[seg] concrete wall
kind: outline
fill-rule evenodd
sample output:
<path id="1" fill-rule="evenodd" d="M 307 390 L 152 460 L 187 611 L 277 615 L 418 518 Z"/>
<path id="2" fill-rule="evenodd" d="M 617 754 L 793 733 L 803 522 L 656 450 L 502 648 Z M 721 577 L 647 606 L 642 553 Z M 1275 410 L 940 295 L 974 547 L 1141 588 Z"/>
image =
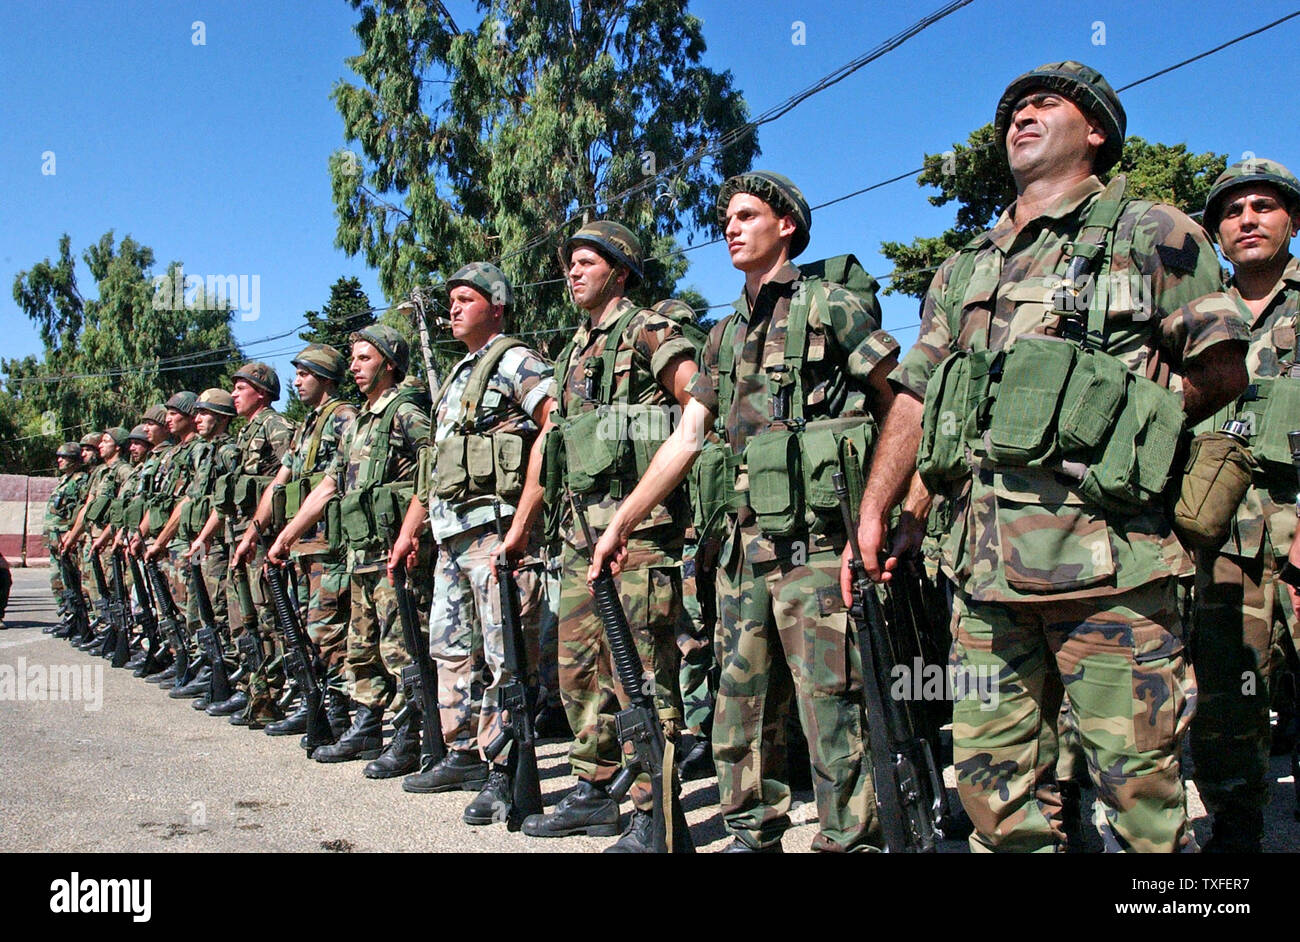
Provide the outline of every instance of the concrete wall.
<path id="1" fill-rule="evenodd" d="M 0 551 L 12 566 L 47 566 L 50 562 L 44 536 L 46 503 L 57 482 L 55 477 L 34 477 L 0 474 Z"/>

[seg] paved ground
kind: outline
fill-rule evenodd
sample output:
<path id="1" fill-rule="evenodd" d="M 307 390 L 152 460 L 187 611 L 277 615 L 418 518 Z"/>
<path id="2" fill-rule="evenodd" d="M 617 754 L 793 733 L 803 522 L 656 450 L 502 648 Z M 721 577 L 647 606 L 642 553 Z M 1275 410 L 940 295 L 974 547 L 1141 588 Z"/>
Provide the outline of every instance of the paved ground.
<path id="1" fill-rule="evenodd" d="M 295 738 L 271 738 L 198 712 L 138 679 L 39 631 L 55 619 L 46 570 L 16 569 L 14 591 L 6 620 L 12 630 L 0 633 L 0 662 L 29 680 L 8 690 L 0 684 L 0 845 L 10 851 L 441 851 L 582 852 L 603 849 L 612 839 L 573 838 L 550 842 L 508 833 L 504 825 L 470 828 L 459 819 L 472 794 L 412 795 L 402 792 L 399 780 L 364 780 L 360 762 L 326 765 L 306 759 Z M 706 852 L 726 845 L 713 780 L 687 785 L 685 803 L 696 846 Z M 1274 759 L 1275 787 L 1266 840 L 1268 850 L 1300 850 L 1300 826 L 1293 818 L 1288 762 Z M 550 807 L 572 786 L 562 742 L 548 742 L 538 749 L 545 802 Z M 811 794 L 803 793 L 793 816 L 798 822 L 784 838 L 786 851 L 808 851 L 815 830 Z M 73 667 L 83 684 L 79 700 L 17 698 L 41 694 L 31 680 L 40 674 L 59 678 L 65 690 Z M 1203 838 L 1207 821 L 1194 793 L 1192 810 Z M 944 851 L 964 852 L 965 842 L 947 842 Z"/>

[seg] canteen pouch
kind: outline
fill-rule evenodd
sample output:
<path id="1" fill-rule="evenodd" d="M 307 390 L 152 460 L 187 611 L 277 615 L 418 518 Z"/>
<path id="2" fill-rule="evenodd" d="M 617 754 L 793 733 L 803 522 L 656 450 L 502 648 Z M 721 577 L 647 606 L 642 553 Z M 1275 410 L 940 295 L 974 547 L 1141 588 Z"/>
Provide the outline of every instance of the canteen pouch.
<path id="1" fill-rule="evenodd" d="M 609 407 L 603 406 L 566 421 L 561 426 L 566 457 L 566 482 L 575 493 L 582 494 L 596 490 L 602 481 L 613 474 L 617 464 L 622 441 L 619 428 L 618 413 Z"/>
<path id="2" fill-rule="evenodd" d="M 1251 450 L 1256 460 L 1269 472 L 1286 474 L 1289 482 L 1294 471 L 1287 436 L 1289 432 L 1300 430 L 1300 382 L 1288 377 L 1255 380 L 1256 388 L 1265 394 L 1261 410 L 1256 412 L 1254 434 L 1251 440 Z M 1243 408 L 1250 411 L 1251 403 L 1247 402 Z"/>
<path id="3" fill-rule="evenodd" d="M 491 437 L 494 455 L 495 473 L 495 491 L 502 499 L 512 503 L 522 495 L 526 473 L 526 455 L 530 449 L 522 436 L 505 432 L 500 432 Z"/>
<path id="4" fill-rule="evenodd" d="M 771 430 L 750 438 L 744 451 L 749 483 L 749 503 L 760 531 L 770 537 L 787 537 L 804 529 L 804 511 L 799 436 L 789 430 Z"/>
<path id="5" fill-rule="evenodd" d="M 1091 351 L 1081 351 L 1067 384 L 1058 428 L 1058 443 L 1061 453 L 1066 457 L 1088 452 L 1099 444 L 1112 427 L 1123 401 L 1127 379 L 1127 371 L 1122 362 L 1111 356 L 1099 356 Z"/>
<path id="6" fill-rule="evenodd" d="M 449 501 L 458 500 L 467 490 L 469 483 L 469 474 L 466 457 L 466 436 L 454 434 L 437 443 L 435 456 L 434 493 L 441 499 Z"/>
<path id="7" fill-rule="evenodd" d="M 997 394 L 992 403 L 990 420 L 986 438 L 988 458 L 1000 467 L 1021 467 L 1042 464 L 1053 452 L 1055 422 L 1079 348 L 1069 340 L 1032 336 L 1020 338 L 1005 352 Z"/>
<path id="8" fill-rule="evenodd" d="M 348 546 L 353 550 L 367 549 L 377 541 L 374 512 L 372 504 L 373 488 L 360 488 L 346 492 L 340 500 L 340 518 Z"/>
<path id="9" fill-rule="evenodd" d="M 725 515 L 735 484 L 734 468 L 729 465 L 730 447 L 718 442 L 706 443 L 691 470 L 688 490 L 692 505 L 693 522 L 700 542 L 713 538 L 720 539 L 724 534 Z"/>
<path id="10" fill-rule="evenodd" d="M 1233 436 L 1217 431 L 1202 434 L 1193 439 L 1184 467 L 1179 496 L 1175 506 L 1173 525 L 1180 539 L 1188 546 L 1204 549 L 1217 549 L 1228 539 L 1237 510 L 1251 482 L 1253 472 L 1257 465 L 1250 449 Z"/>

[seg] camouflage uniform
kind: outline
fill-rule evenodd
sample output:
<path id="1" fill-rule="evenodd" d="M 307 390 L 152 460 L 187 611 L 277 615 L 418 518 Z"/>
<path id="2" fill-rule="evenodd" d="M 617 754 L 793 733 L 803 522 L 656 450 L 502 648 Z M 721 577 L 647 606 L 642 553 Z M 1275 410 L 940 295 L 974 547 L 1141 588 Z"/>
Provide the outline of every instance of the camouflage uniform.
<path id="1" fill-rule="evenodd" d="M 190 439 L 164 451 L 156 467 L 153 488 L 154 497 L 150 512 L 150 531 L 155 534 L 161 530 L 175 506 L 185 495 L 199 468 L 199 463 L 207 450 L 200 436 L 194 434 Z M 198 623 L 197 600 L 191 597 L 188 584 L 188 563 L 182 555 L 190 547 L 184 538 L 182 525 L 167 546 L 167 554 L 159 557 L 159 567 L 167 579 L 172 598 L 179 612 L 186 622 L 186 637 L 190 639 L 191 648 L 184 654 L 191 663 L 200 655 L 193 635 Z"/>
<path id="2" fill-rule="evenodd" d="M 1041 729 L 1055 725 L 1055 704 L 1046 716 L 1042 693 L 1060 677 L 1071 703 L 1105 810 L 1098 818 L 1107 848 L 1174 851 L 1187 841 L 1184 794 L 1179 774 L 1178 745 L 1195 708 L 1194 676 L 1184 657 L 1175 579 L 1191 569 L 1162 506 L 1129 515 L 1104 510 L 1051 468 L 995 467 L 986 462 L 950 490 L 954 524 L 943 542 L 943 568 L 957 586 L 951 666 L 958 676 L 980 681 L 955 685 L 954 748 L 959 794 L 978 831 L 970 840 L 975 850 L 1053 850 L 1063 843 L 1055 782 L 1056 736 L 1039 737 Z M 1056 204 L 1016 232 L 1012 205 L 991 230 L 964 251 L 977 253 L 966 287 L 949 285 L 960 254 L 941 265 L 925 299 L 920 336 L 890 379 L 921 399 L 938 364 L 957 349 L 1003 350 L 1022 334 L 1058 334 L 1061 317 L 1052 308 L 1067 250 L 1103 189 L 1095 176 L 1068 189 Z M 1114 243 L 1132 247 L 1109 255 L 1110 284 L 1103 347 L 1131 371 L 1177 391 L 1182 387 L 1177 368 L 1217 343 L 1243 339 L 1243 326 L 1220 312 L 1182 306 L 1220 288 L 1217 258 L 1197 225 L 1171 207 L 1134 200 L 1125 205 L 1114 230 Z"/>
<path id="3" fill-rule="evenodd" d="M 804 530 L 785 540 L 764 536 L 747 505 L 732 513 L 718 565 L 718 624 L 714 648 L 721 668 L 713 730 L 714 754 L 724 821 L 730 834 L 752 849 L 775 845 L 789 826 L 790 789 L 786 757 L 786 721 L 792 686 L 801 724 L 809 742 L 820 828 L 813 845 L 819 850 L 862 850 L 877 828 L 865 731 L 861 664 L 839 588 L 840 554 L 846 540 L 840 524 L 819 514 L 803 521 Z M 716 415 L 719 409 L 720 351 L 727 323 L 734 318 L 735 393 L 729 414 L 719 417 L 729 449 L 739 456 L 754 435 L 777 427 L 767 367 L 783 364 L 792 300 L 806 291 L 801 270 L 788 261 L 759 291 L 752 309 L 743 294 L 733 305 L 735 312 L 713 327 L 699 372 L 687 390 Z M 880 329 L 879 307 L 834 284 L 827 283 L 826 308 L 810 310 L 802 371 L 805 421 L 865 413 L 867 380 L 878 364 L 898 351 L 897 341 Z M 737 493 L 749 491 L 748 475 L 743 468 L 736 482 Z"/>
<path id="4" fill-rule="evenodd" d="M 293 553 L 306 573 L 308 592 L 307 633 L 317 647 L 326 672 L 327 685 L 341 694 L 346 693 L 347 683 L 345 672 L 347 630 L 351 607 L 350 583 L 345 552 L 341 547 L 331 551 L 326 539 L 325 524 L 323 519 L 294 544 Z M 281 461 L 282 467 L 288 468 L 295 479 L 326 472 L 346 432 L 357 416 L 357 407 L 334 398 L 321 403 L 306 416 Z M 336 402 L 320 432 L 311 467 L 306 465 L 318 424 L 332 402 Z"/>
<path id="5" fill-rule="evenodd" d="M 500 507 L 503 530 L 508 528 L 516 507 L 490 494 L 452 503 L 435 495 L 433 474 L 422 474 L 417 496 L 428 509 L 431 535 L 438 545 L 434 571 L 429 653 L 437 666 L 439 707 L 444 740 L 449 750 L 478 749 L 481 755 L 502 731 L 498 703 L 501 686 L 513 680 L 505 668 L 500 594 L 489 556 L 498 544 L 494 507 Z M 532 417 L 537 407 L 554 393 L 553 369 L 539 353 L 525 347 L 513 347 L 504 353 L 487 382 L 479 414 L 499 415 L 489 432 L 517 433 L 530 443 L 539 430 Z M 525 641 L 528 674 L 524 682 L 536 686 L 538 665 L 538 626 L 543 606 L 543 575 L 536 545 L 516 563 L 520 622 Z M 434 446 L 452 436 L 460 422 L 478 418 L 464 415 L 464 401 L 471 373 L 500 335 L 461 359 L 449 372 L 435 410 Z M 498 765 L 508 763 L 509 748 L 496 757 Z M 526 469 L 528 449 L 523 454 Z"/>
<path id="6" fill-rule="evenodd" d="M 614 674 L 607 639 L 585 580 L 591 552 L 580 529 L 572 520 L 563 537 L 558 618 L 558 674 L 562 701 L 575 739 L 568 758 L 576 776 L 606 786 L 623 764 L 613 720 L 616 705 L 628 702 Z M 615 579 L 641 661 L 653 675 L 655 704 L 672 737 L 679 728 L 682 716 L 675 637 L 681 613 L 681 569 L 682 535 L 689 515 L 680 488 L 666 502 L 656 506 L 627 539 L 627 555 Z M 564 378 L 560 388 L 560 405 L 564 416 L 590 412 L 598 406 L 584 395 L 588 362 L 598 364 L 608 344 L 618 344 L 610 399 L 670 408 L 677 403 L 657 380 L 664 368 L 682 354 L 694 357 L 695 349 L 675 320 L 644 309 L 632 317 L 621 338 L 610 336 L 610 329 L 636 304 L 625 297 L 593 327 L 588 319 L 579 325 L 567 363 L 556 363 Z M 598 490 L 578 496 L 596 539 L 607 528 L 629 487 L 615 481 L 618 493 Z M 652 807 L 649 778 L 642 774 L 631 791 L 636 808 L 648 812 Z"/>
<path id="7" fill-rule="evenodd" d="M 72 527 L 77 510 L 84 502 L 89 475 L 78 462 L 61 475 L 47 502 L 46 515 L 46 535 L 51 561 L 50 582 L 52 591 L 58 602 L 60 616 L 68 614 L 63 596 L 66 587 L 63 581 L 57 548 L 61 537 Z"/>
<path id="8" fill-rule="evenodd" d="M 259 541 L 253 555 L 244 565 L 254 611 L 244 611 L 239 598 L 238 581 L 233 571 L 226 581 L 227 611 L 242 614 L 238 631 L 231 623 L 233 637 L 237 643 L 245 623 L 257 633 L 256 641 L 261 646 L 265 667 L 248 675 L 246 683 L 250 699 L 249 717 L 256 721 L 277 714 L 274 701 L 284 680 L 278 663 L 282 651 L 269 598 L 263 588 L 260 576 L 267 547 Z M 293 424 L 269 405 L 259 410 L 240 430 L 235 440 L 238 457 L 237 470 L 242 476 L 272 477 L 277 473 L 293 436 Z M 226 517 L 224 554 L 228 565 L 232 548 L 238 545 L 249 525 L 248 518 Z M 222 540 L 219 536 L 214 539 L 214 545 Z"/>
<path id="9" fill-rule="evenodd" d="M 699 545 L 692 532 L 688 530 L 682 562 L 683 611 L 679 624 L 676 642 L 681 656 L 679 680 L 683 704 L 683 728 L 699 736 L 711 736 L 716 686 L 712 640 L 717 620 L 716 571 L 712 566 L 704 566 L 699 551 Z"/>
<path id="10" fill-rule="evenodd" d="M 228 433 L 222 432 L 209 439 L 199 440 L 192 453 L 194 471 L 185 495 L 193 501 L 205 501 L 210 509 L 218 477 L 233 472 L 239 465 L 240 454 L 234 440 Z M 223 539 L 213 539 L 201 562 L 201 571 L 221 637 L 233 639 L 243 633 L 242 622 L 237 632 L 230 618 L 230 612 L 239 613 L 237 598 L 233 608 L 227 603 L 227 585 L 229 581 L 229 547 Z M 195 637 L 200 627 L 197 600 L 189 592 L 186 612 L 191 638 Z M 179 552 L 173 558 L 180 583 L 188 586 L 191 560 L 185 560 Z M 181 531 L 182 553 L 189 549 L 189 543 L 199 534 L 197 529 L 190 531 L 183 524 Z M 228 647 L 225 652 L 227 661 L 234 663 L 235 651 Z"/>
<path id="11" fill-rule="evenodd" d="M 1270 746 L 1270 704 L 1275 674 L 1284 664 L 1288 630 L 1294 645 L 1298 626 L 1288 592 L 1277 576 L 1294 540 L 1296 524 L 1296 473 L 1261 464 L 1256 467 L 1253 482 L 1237 511 L 1230 537 L 1218 551 L 1198 551 L 1192 646 L 1200 696 L 1198 712 L 1190 733 L 1198 792 L 1216 820 L 1215 837 L 1256 846 L 1262 833 Z M 1249 324 L 1251 339 L 1246 361 L 1251 379 L 1284 376 L 1296 365 L 1297 319 L 1300 314 L 1300 260 L 1292 256 L 1262 313 Z M 1209 423 L 1217 428 L 1226 416 L 1222 413 Z"/>
<path id="12" fill-rule="evenodd" d="M 87 493 L 88 506 L 103 501 L 105 508 L 102 517 L 102 524 L 93 523 L 87 514 L 86 527 L 87 535 L 85 555 L 86 567 L 84 571 L 92 575 L 87 583 L 93 601 L 101 598 L 96 580 L 93 575 L 93 565 L 91 558 L 93 540 L 110 524 L 109 515 L 112 504 L 132 470 L 129 460 L 124 456 L 125 444 L 122 451 L 112 463 L 99 466 L 90 476 Z M 112 591 L 112 577 L 111 554 L 107 548 L 98 554 L 108 590 Z"/>
<path id="13" fill-rule="evenodd" d="M 348 549 L 351 601 L 347 646 L 347 668 L 353 679 L 353 698 L 360 706 L 382 710 L 390 701 L 395 712 L 406 702 L 400 682 L 401 668 L 411 662 L 401 631 L 395 591 L 386 574 L 387 548 L 396 534 L 395 528 L 384 545 L 372 550 Z M 384 428 L 380 420 L 391 401 L 400 394 L 396 387 L 382 393 L 374 403 L 363 405 L 345 433 L 326 473 L 335 478 L 341 495 L 372 484 L 414 483 L 419 450 L 429 444 L 430 417 L 416 404 L 408 401 L 398 406 L 390 428 Z M 386 464 L 373 479 L 368 476 L 368 458 L 382 435 L 389 435 Z M 420 604 L 427 604 L 427 589 L 420 591 L 419 567 L 412 572 Z"/>

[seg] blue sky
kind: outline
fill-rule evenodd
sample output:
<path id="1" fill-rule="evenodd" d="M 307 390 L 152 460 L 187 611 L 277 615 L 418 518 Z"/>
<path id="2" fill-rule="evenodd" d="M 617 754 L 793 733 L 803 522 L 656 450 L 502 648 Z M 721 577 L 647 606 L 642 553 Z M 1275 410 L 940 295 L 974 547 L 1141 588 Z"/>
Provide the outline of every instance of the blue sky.
<path id="1" fill-rule="evenodd" d="M 15 273 L 56 252 L 59 235 L 69 233 L 78 254 L 110 227 L 154 248 L 159 274 L 170 260 L 183 260 L 188 273 L 258 275 L 259 316 L 234 323 L 237 340 L 284 372 L 300 341 L 251 342 L 301 325 L 303 310 L 319 308 L 339 275 L 357 275 L 377 305 L 386 302 L 363 262 L 336 250 L 327 165 L 328 154 L 346 144 L 329 91 L 347 73 L 344 59 L 358 50 L 352 9 L 341 0 L 290 3 L 124 2 L 7 3 L 0 7 L 0 125 L 7 129 L 0 144 L 0 356 L 40 353 L 40 338 L 10 296 Z M 991 117 L 998 96 L 1010 78 L 1042 62 L 1077 57 L 1102 71 L 1116 88 L 1293 11 L 1294 0 L 1230 6 L 1221 2 L 1039 2 L 977 0 L 760 131 L 760 166 L 791 175 L 815 205 L 919 166 L 924 153 L 945 150 Z M 1272 157 L 1300 170 L 1300 130 L 1295 119 L 1294 53 L 1300 34 L 1298 19 L 1123 94 L 1130 133 L 1199 151 Z M 730 70 L 757 114 L 940 7 L 941 0 L 865 3 L 709 0 L 690 4 L 703 22 L 710 66 Z M 877 276 L 891 267 L 876 251 L 881 242 L 937 233 L 951 223 L 953 209 L 928 206 L 927 191 L 908 179 L 816 212 L 806 260 L 853 250 Z M 689 253 L 692 265 L 683 282 L 716 303 L 730 301 L 741 285 L 720 244 Z M 906 347 L 915 337 L 916 302 L 908 297 L 884 297 L 885 323 Z M 478 20 L 473 3 L 449 0 L 448 7 L 462 27 Z M 204 45 L 195 45 L 196 22 L 202 22 Z"/>

